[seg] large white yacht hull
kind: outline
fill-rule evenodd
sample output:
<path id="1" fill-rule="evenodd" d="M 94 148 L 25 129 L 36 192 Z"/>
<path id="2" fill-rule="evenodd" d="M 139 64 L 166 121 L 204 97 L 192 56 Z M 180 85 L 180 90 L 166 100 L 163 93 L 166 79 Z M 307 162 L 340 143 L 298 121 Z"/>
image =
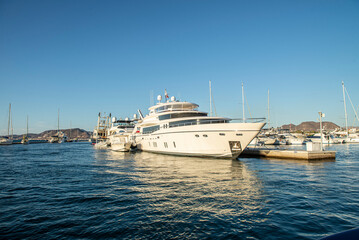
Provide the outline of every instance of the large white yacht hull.
<path id="1" fill-rule="evenodd" d="M 216 124 L 211 124 L 195 125 L 178 127 L 161 129 L 151 134 L 136 134 L 135 139 L 138 149 L 144 151 L 167 154 L 190 156 L 228 158 L 236 159 L 259 132 L 265 123 L 218 123 Z"/>

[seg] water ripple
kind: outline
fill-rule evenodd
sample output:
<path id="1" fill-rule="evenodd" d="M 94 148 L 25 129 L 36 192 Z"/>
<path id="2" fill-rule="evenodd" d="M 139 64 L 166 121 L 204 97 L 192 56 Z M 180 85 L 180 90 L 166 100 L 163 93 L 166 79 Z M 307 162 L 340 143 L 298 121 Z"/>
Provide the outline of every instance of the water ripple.
<path id="1" fill-rule="evenodd" d="M 359 226 L 359 180 L 357 176 L 359 169 L 358 153 L 359 145 L 338 145 L 331 148 L 337 151 L 337 161 L 308 162 L 289 160 L 267 160 L 251 158 L 245 158 L 237 160 L 224 160 L 167 156 L 147 153 L 117 153 L 109 151 L 96 151 L 88 144 L 54 144 L 14 145 L 0 148 L 0 157 L 2 161 L 0 168 L 0 220 L 1 238 L 7 239 L 18 238 L 38 239 L 99 238 L 122 239 L 186 239 L 190 238 L 207 239 L 317 239 L 324 236 Z"/>

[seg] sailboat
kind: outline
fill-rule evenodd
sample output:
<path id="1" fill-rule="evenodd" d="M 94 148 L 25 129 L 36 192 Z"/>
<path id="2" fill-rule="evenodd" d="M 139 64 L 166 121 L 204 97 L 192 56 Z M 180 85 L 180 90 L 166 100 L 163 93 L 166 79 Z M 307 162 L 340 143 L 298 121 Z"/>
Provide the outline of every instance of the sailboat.
<path id="1" fill-rule="evenodd" d="M 348 93 L 346 90 L 343 80 L 342 82 L 343 97 L 344 103 L 345 117 L 346 131 L 346 135 L 345 142 L 348 143 L 359 143 L 359 134 L 357 133 L 350 133 L 349 129 L 348 128 L 347 114 L 346 103 L 346 98 L 345 93 L 347 93 L 349 99 L 354 111 L 355 116 L 359 121 L 358 116 L 352 103 Z"/>
<path id="2" fill-rule="evenodd" d="M 64 132 L 60 131 L 59 126 L 59 109 L 58 111 L 58 130 L 56 134 L 52 136 L 51 137 L 49 141 L 51 143 L 63 143 L 67 141 L 67 137 Z"/>
<path id="3" fill-rule="evenodd" d="M 13 132 L 12 123 L 11 107 L 11 103 L 9 104 L 9 108 L 8 125 L 7 136 L 4 136 L 0 138 L 0 145 L 11 145 L 13 143 L 12 132 Z M 11 126 L 11 137 L 10 134 L 10 124 Z"/>
<path id="4" fill-rule="evenodd" d="M 28 115 L 27 117 L 27 126 L 26 135 L 24 135 L 22 141 L 21 139 L 21 143 L 25 145 L 25 144 L 29 144 L 28 133 Z"/>

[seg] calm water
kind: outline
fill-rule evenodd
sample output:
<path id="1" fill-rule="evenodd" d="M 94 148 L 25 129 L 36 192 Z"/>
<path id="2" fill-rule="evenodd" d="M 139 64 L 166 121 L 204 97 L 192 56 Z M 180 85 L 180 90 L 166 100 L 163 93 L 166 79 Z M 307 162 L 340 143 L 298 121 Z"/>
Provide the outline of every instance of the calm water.
<path id="1" fill-rule="evenodd" d="M 237 160 L 222 160 L 167 156 L 147 153 L 118 153 L 95 150 L 87 143 L 70 143 L 66 144 L 44 144 L 0 146 L 0 238 L 6 239 L 19 238 L 41 239 L 82 238 L 153 239 L 186 239 L 190 238 L 211 239 L 317 239 L 324 236 L 359 226 L 359 145 L 333 145 L 330 149 L 338 151 L 336 161 L 325 161 L 315 162 L 288 160 L 269 160 L 250 158 L 241 158 Z"/>

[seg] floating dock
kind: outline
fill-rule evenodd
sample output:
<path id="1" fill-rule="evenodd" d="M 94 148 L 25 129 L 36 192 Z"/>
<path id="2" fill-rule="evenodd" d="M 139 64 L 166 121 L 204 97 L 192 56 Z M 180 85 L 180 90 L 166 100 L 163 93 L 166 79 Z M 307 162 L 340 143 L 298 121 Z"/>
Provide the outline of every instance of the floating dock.
<path id="1" fill-rule="evenodd" d="M 240 157 L 253 157 L 276 158 L 284 159 L 307 160 L 318 160 L 331 159 L 335 159 L 336 155 L 336 151 L 316 151 L 294 150 L 273 149 L 259 148 L 254 148 L 248 147 L 250 148 L 246 148 L 241 154 Z"/>

